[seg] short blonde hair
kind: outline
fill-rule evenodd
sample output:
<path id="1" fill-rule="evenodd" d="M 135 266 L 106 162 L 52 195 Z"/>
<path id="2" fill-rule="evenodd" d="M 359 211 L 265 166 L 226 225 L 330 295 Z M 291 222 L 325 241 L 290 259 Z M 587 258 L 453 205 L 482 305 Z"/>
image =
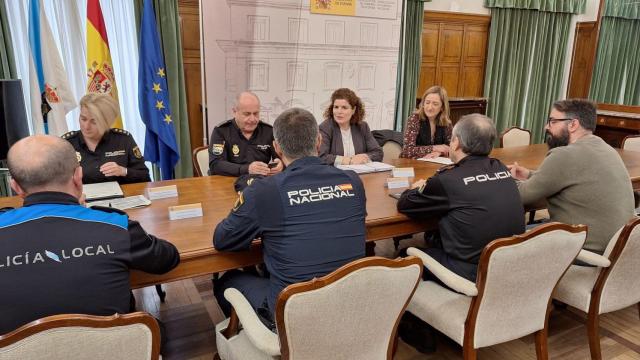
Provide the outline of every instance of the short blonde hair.
<path id="1" fill-rule="evenodd" d="M 80 103 L 81 108 L 84 107 L 88 110 L 96 121 L 96 124 L 101 135 L 102 135 L 111 128 L 117 117 L 120 115 L 118 102 L 109 95 L 102 93 L 89 93 L 81 98 Z"/>

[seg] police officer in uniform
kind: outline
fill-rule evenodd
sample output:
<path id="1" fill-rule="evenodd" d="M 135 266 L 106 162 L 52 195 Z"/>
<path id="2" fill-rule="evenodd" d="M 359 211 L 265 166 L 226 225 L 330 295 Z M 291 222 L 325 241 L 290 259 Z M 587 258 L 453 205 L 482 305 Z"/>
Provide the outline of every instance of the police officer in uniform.
<path id="1" fill-rule="evenodd" d="M 253 239 L 261 238 L 264 251 L 264 261 L 270 277 L 265 278 L 237 270 L 228 272 L 214 283 L 214 294 L 224 313 L 229 317 L 230 305 L 223 296 L 225 288 L 235 288 L 241 291 L 266 324 L 274 329 L 273 314 L 278 294 L 288 285 L 325 275 L 345 264 L 365 255 L 365 228 L 366 202 L 364 188 L 357 174 L 327 165 L 317 156 L 321 141 L 317 123 L 312 114 L 303 109 L 293 108 L 282 113 L 274 122 L 275 149 L 287 167 L 283 172 L 274 176 L 254 180 L 240 195 L 231 213 L 216 227 L 213 240 L 215 249 L 223 251 L 239 251 L 248 249 Z"/>
<path id="2" fill-rule="evenodd" d="M 79 313 L 97 315 L 110 315 L 130 312 L 130 306 L 130 268 L 157 274 L 164 273 L 176 267 L 180 259 L 176 248 L 171 244 L 146 233 L 138 222 L 130 220 L 124 212 L 109 208 L 86 208 L 78 203 L 82 192 L 82 168 L 78 166 L 75 152 L 68 142 L 53 136 L 37 135 L 20 140 L 9 151 L 8 162 L 12 179 L 11 188 L 24 199 L 24 207 L 16 209 L 0 211 L 0 246 L 3 252 L 0 258 L 0 287 L 4 290 L 0 302 L 0 333 L 4 334 L 34 320 L 51 315 L 69 313 Z"/>
<path id="3" fill-rule="evenodd" d="M 145 165 L 143 156 L 133 137 L 126 131 L 121 129 L 109 129 L 119 114 L 119 110 L 117 102 L 110 95 L 97 93 L 89 93 L 80 100 L 81 112 L 79 121 L 81 130 L 66 133 L 62 137 L 71 143 L 76 151 L 77 158 L 83 170 L 83 183 L 87 184 L 111 181 L 116 181 L 121 184 L 150 181 L 149 171 Z"/>
<path id="4" fill-rule="evenodd" d="M 273 131 L 272 126 L 259 120 L 260 102 L 257 96 L 250 92 L 243 92 L 238 95 L 233 110 L 234 118 L 227 121 L 214 128 L 211 137 L 209 149 L 209 175 L 239 176 L 245 174 L 268 175 L 273 175 L 282 171 L 283 166 L 273 148 Z"/>
<path id="5" fill-rule="evenodd" d="M 454 126 L 450 146 L 450 157 L 455 164 L 441 168 L 435 175 L 427 180 L 420 180 L 402 194 L 397 205 L 398 211 L 416 219 L 439 217 L 439 230 L 429 248 L 420 249 L 453 272 L 475 283 L 479 258 L 485 246 L 495 239 L 520 234 L 525 231 L 523 207 L 515 181 L 506 166 L 496 159 L 488 157 L 496 137 L 496 130 L 491 119 L 479 113 L 463 116 Z M 435 351 L 435 343 L 424 323 L 408 312 L 401 323 L 399 332 L 403 340 L 423 352 Z M 445 286 L 426 267 L 423 273 L 425 280 L 435 281 Z"/>

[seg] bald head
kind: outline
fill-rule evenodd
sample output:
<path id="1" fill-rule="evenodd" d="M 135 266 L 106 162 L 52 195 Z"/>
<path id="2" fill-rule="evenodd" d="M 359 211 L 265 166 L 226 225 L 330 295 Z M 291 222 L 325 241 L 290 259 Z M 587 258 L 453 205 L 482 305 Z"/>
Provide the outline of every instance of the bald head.
<path id="1" fill-rule="evenodd" d="M 72 180 L 79 165 L 75 150 L 69 142 L 58 137 L 46 135 L 35 135 L 23 139 L 14 144 L 8 152 L 8 165 L 11 176 L 25 194 L 42 191 L 63 191 L 72 184 Z"/>

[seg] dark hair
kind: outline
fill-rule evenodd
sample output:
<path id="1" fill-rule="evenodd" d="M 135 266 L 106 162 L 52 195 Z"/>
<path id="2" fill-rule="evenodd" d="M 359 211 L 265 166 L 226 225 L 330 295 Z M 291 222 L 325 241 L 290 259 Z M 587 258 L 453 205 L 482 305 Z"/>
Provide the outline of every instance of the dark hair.
<path id="1" fill-rule="evenodd" d="M 466 155 L 488 155 L 491 151 L 495 140 L 497 136 L 497 132 L 492 120 L 487 116 L 475 113 L 466 115 L 459 119 L 454 127 L 452 133 L 452 137 L 457 137 L 460 143 L 461 149 Z"/>
<path id="2" fill-rule="evenodd" d="M 317 122 L 313 116 L 309 111 L 299 108 L 291 108 L 280 114 L 276 119 L 273 125 L 273 132 L 274 138 L 287 158 L 293 160 L 308 156 L 317 156 L 317 152 L 316 143 L 318 135 L 318 127 Z"/>
<path id="3" fill-rule="evenodd" d="M 450 108 L 448 96 L 446 89 L 440 86 L 432 86 L 426 90 L 422 96 L 418 109 L 414 113 L 418 114 L 420 120 L 427 120 L 427 117 L 424 111 L 424 103 L 428 95 L 433 94 L 437 94 L 440 98 L 442 105 L 441 112 L 437 115 L 436 120 L 436 125 L 446 127 L 451 126 L 450 113 Z"/>
<path id="4" fill-rule="evenodd" d="M 67 141 L 57 137 L 46 135 L 38 135 L 25 138 L 17 143 L 10 149 L 7 160 L 10 173 L 13 178 L 25 192 L 29 193 L 34 189 L 45 188 L 48 186 L 61 186 L 66 184 L 70 180 L 79 164 L 75 150 L 71 144 Z"/>
<path id="5" fill-rule="evenodd" d="M 364 104 L 361 100 L 351 89 L 345 88 L 341 88 L 334 91 L 331 96 L 330 103 L 325 111 L 323 115 L 325 119 L 333 118 L 333 107 L 335 100 L 346 100 L 355 111 L 353 115 L 350 120 L 350 124 L 358 124 L 364 120 L 365 112 Z"/>
<path id="6" fill-rule="evenodd" d="M 556 110 L 565 114 L 565 117 L 578 120 L 581 126 L 585 129 L 590 131 L 594 131 L 596 127 L 596 109 L 595 105 L 592 101 L 585 99 L 567 99 L 554 102 L 552 107 Z"/>

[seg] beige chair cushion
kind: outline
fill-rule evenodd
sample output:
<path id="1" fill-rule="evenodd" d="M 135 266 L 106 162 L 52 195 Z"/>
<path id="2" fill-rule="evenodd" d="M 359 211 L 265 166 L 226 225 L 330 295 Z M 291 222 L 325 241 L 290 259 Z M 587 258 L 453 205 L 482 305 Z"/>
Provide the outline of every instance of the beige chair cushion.
<path id="1" fill-rule="evenodd" d="M 599 275 L 600 269 L 596 267 L 591 267 L 572 265 L 567 271 L 559 283 L 554 294 L 554 298 L 560 301 L 588 313 L 591 297 L 591 293 L 598 275 Z"/>
<path id="2" fill-rule="evenodd" d="M 382 148 L 383 152 L 383 162 L 387 163 L 391 160 L 396 159 L 398 159 L 402 150 L 402 146 L 393 141 L 387 141 L 383 146 Z"/>
<path id="3" fill-rule="evenodd" d="M 422 319 L 444 334 L 458 343 L 462 344 L 464 336 L 464 326 L 472 298 L 452 291 L 443 287 L 432 281 L 421 281 L 408 306 L 407 311 Z"/>
<path id="4" fill-rule="evenodd" d="M 202 176 L 207 176 L 209 168 L 209 158 L 208 149 L 204 149 L 199 151 L 196 155 L 197 165 L 199 168 L 202 174 Z"/>
<path id="5" fill-rule="evenodd" d="M 518 128 L 512 128 L 503 134 L 502 139 L 503 147 L 506 148 L 508 147 L 523 146 L 529 145 L 530 143 L 531 136 L 529 132 L 522 130 Z"/>
<path id="6" fill-rule="evenodd" d="M 216 325 L 216 343 L 218 354 L 222 360 L 267 360 L 280 359 L 280 357 L 271 357 L 257 349 L 251 342 L 244 331 L 240 331 L 237 335 L 227 339 L 220 333 L 228 327 L 229 319 L 227 319 Z"/>
<path id="7" fill-rule="evenodd" d="M 572 233 L 561 230 L 554 230 L 539 235 L 524 242 L 499 248 L 492 253 L 488 267 L 484 290 L 478 312 L 476 323 L 474 342 L 475 348 L 485 347 L 519 338 L 544 328 L 547 306 L 553 290 L 563 273 L 570 265 L 584 244 L 586 232 Z"/>
<path id="8" fill-rule="evenodd" d="M 148 327 L 142 324 L 133 324 L 124 326 L 105 328 L 71 327 L 56 328 L 37 333 L 13 344 L 0 349 L 0 360 L 13 360 L 36 359 L 60 360 L 75 359 L 108 360 L 147 360 L 151 358 L 152 346 L 152 335 Z"/>
<path id="9" fill-rule="evenodd" d="M 640 276 L 640 226 L 636 226 L 632 231 L 622 252 L 613 266 L 603 288 L 601 299 L 599 313 L 605 313 L 615 311 L 640 302 L 640 281 L 637 280 Z"/>
<path id="10" fill-rule="evenodd" d="M 640 151 L 640 137 L 629 137 L 631 138 L 626 138 L 623 145 L 623 149 L 625 150 Z"/>
<path id="11" fill-rule="evenodd" d="M 289 348 L 289 354 L 292 359 L 328 360 L 341 359 L 364 359 L 369 360 L 386 359 L 390 339 L 395 325 L 419 278 L 420 266 L 415 264 L 407 267 L 393 268 L 381 266 L 371 266 L 359 269 L 328 285 L 321 288 L 292 295 L 287 301 L 284 312 L 284 320 Z"/>

